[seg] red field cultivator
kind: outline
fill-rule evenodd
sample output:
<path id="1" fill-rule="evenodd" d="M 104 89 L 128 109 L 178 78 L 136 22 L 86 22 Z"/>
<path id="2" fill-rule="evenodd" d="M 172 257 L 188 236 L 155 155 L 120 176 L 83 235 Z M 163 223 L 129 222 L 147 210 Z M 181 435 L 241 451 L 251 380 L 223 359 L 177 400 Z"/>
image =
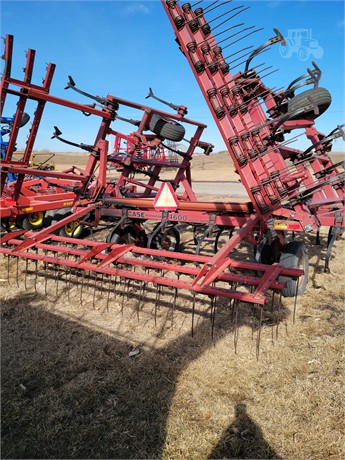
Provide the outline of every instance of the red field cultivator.
<path id="1" fill-rule="evenodd" d="M 229 2 L 212 2 L 203 10 L 199 5 L 195 10 L 188 2 L 181 6 L 174 0 L 162 2 L 173 27 L 178 45 L 188 61 L 231 156 L 237 173 L 249 196 L 247 203 L 221 202 L 198 202 L 192 188 L 191 162 L 194 151 L 199 148 L 207 155 L 212 152 L 213 145 L 200 140 L 206 125 L 186 118 L 188 108 L 168 103 L 156 97 L 150 89 L 149 96 L 169 106 L 175 113 L 168 113 L 112 96 L 100 97 L 81 91 L 70 76 L 66 87 L 96 101 L 91 105 L 76 103 L 51 96 L 49 90 L 55 67 L 50 63 L 42 86 L 31 84 L 31 78 L 35 52 L 29 49 L 24 80 L 11 78 L 12 45 L 13 37 L 7 36 L 5 46 L 5 66 L 1 89 L 3 104 L 8 94 L 17 98 L 17 109 L 5 157 L 1 162 L 1 215 L 7 231 L 14 220 L 21 228 L 2 235 L 0 252 L 8 256 L 9 265 L 11 257 L 34 261 L 37 273 L 38 262 L 42 262 L 45 271 L 52 266 L 59 277 L 78 279 L 88 273 L 98 281 L 105 278 L 110 290 L 118 278 L 126 280 L 141 283 L 139 304 L 149 283 L 156 288 L 158 299 L 163 286 L 173 289 L 172 309 L 175 308 L 179 290 L 190 292 L 193 316 L 196 295 L 205 294 L 211 299 L 211 320 L 214 321 L 216 297 L 228 298 L 232 305 L 244 302 L 251 304 L 261 312 L 269 290 L 290 296 L 303 293 L 307 282 L 308 258 L 304 243 L 286 240 L 286 232 L 313 232 L 323 226 L 330 227 L 329 247 L 326 258 L 326 268 L 334 240 L 341 234 L 344 223 L 344 173 L 339 171 L 344 165 L 332 163 L 329 154 L 334 139 L 345 134 L 340 126 L 327 136 L 315 129 L 315 119 L 328 109 L 332 98 L 327 90 L 319 87 L 321 73 L 317 66 L 292 82 L 286 90 L 274 91 L 264 85 L 251 61 L 273 44 L 285 41 L 279 32 L 256 50 L 247 52 L 248 46 L 224 58 L 223 50 L 255 32 L 250 28 L 239 30 L 240 24 L 232 24 L 232 19 L 247 8 L 237 6 L 207 21 L 207 16 L 219 8 L 228 7 Z M 85 169 L 73 167 L 63 172 L 27 169 L 43 111 L 46 103 L 58 104 L 100 119 L 100 126 L 93 145 L 77 144 L 64 139 L 60 130 L 55 128 L 54 137 L 65 143 L 80 147 L 90 155 Z M 37 101 L 37 106 L 22 161 L 15 161 L 12 156 L 27 100 Z M 196 254 L 180 252 L 180 224 L 195 226 Z M 289 148 L 285 136 L 295 130 L 301 130 L 311 143 L 306 151 Z M 84 226 L 91 228 L 111 227 L 105 242 L 79 238 Z M 243 240 L 256 248 L 256 261 L 238 260 L 232 255 Z M 211 256 L 200 255 L 201 244 L 210 235 L 215 235 L 215 254 Z M 135 125 L 135 131 L 129 134 L 120 133 L 111 128 L 116 119 Z M 138 120 L 128 119 L 118 115 L 119 110 L 127 107 L 141 112 Z M 244 71 L 232 74 L 231 63 L 244 60 Z M 163 180 L 161 176 L 166 169 L 177 171 L 172 180 Z M 109 154 L 109 135 L 115 136 L 115 151 Z M 118 170 L 117 178 L 109 178 L 109 165 Z M 216 38 L 230 29 L 231 35 L 217 43 Z M 11 185 L 6 182 L 8 173 L 18 178 Z M 175 145 L 182 141 L 189 145 L 184 152 Z M 213 30 L 224 24 L 225 29 L 214 34 Z M 312 85 L 311 89 L 295 93 L 306 85 Z M 228 236 L 220 245 L 220 237 L 225 231 Z M 159 199 L 167 192 L 167 201 Z M 226 60 L 236 55 L 230 63 Z"/>

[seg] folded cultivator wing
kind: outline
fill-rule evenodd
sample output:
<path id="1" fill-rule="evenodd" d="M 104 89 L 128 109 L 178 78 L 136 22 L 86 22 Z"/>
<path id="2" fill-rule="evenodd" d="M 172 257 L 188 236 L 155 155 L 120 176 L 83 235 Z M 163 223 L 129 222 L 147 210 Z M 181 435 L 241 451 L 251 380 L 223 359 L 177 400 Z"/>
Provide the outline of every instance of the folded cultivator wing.
<path id="1" fill-rule="evenodd" d="M 1 162 L 1 199 L 2 235 L 0 252 L 7 256 L 9 274 L 12 258 L 25 260 L 27 272 L 29 261 L 34 262 L 36 277 L 40 274 L 46 278 L 50 268 L 54 269 L 56 280 L 64 279 L 67 285 L 74 281 L 81 285 L 81 301 L 85 276 L 106 284 L 108 301 L 119 280 L 124 280 L 122 302 L 131 282 L 141 282 L 138 296 L 140 305 L 150 284 L 156 290 L 158 303 L 163 288 L 173 290 L 172 307 L 174 311 L 180 290 L 188 292 L 193 319 L 196 296 L 206 295 L 211 301 L 210 317 L 214 323 L 216 298 L 229 299 L 231 305 L 250 304 L 262 311 L 269 290 L 293 297 L 304 291 L 307 280 L 307 256 L 303 243 L 296 241 L 286 242 L 285 231 L 308 232 L 327 226 L 332 228 L 327 263 L 332 245 L 344 226 L 344 173 L 340 171 L 342 165 L 334 165 L 329 156 L 332 140 L 344 134 L 340 126 L 327 137 L 315 129 L 315 119 L 326 111 L 331 102 L 329 91 L 319 87 L 320 71 L 317 66 L 290 84 L 287 89 L 275 92 L 264 85 L 252 61 L 268 47 L 284 40 L 279 32 L 256 50 L 247 52 L 248 47 L 224 57 L 224 50 L 255 32 L 251 27 L 240 30 L 241 24 L 233 24 L 231 20 L 247 8 L 237 6 L 208 20 L 207 16 L 230 2 L 213 2 L 204 9 L 199 6 L 195 9 L 187 2 L 181 6 L 174 0 L 162 3 L 174 29 L 178 45 L 188 61 L 231 156 L 236 170 L 249 196 L 248 203 L 220 202 L 198 202 L 192 188 L 191 161 L 195 150 L 199 148 L 208 156 L 212 151 L 213 145 L 200 140 L 206 125 L 187 118 L 187 107 L 164 102 L 154 95 L 151 88 L 148 96 L 170 107 L 174 112 L 165 112 L 112 96 L 94 96 L 79 89 L 70 76 L 66 87 L 94 101 L 93 105 L 76 103 L 52 96 L 49 92 L 55 65 L 49 64 L 42 87 L 31 83 L 35 52 L 29 49 L 23 81 L 11 77 L 13 37 L 7 35 L 5 43 L 5 68 L 1 82 L 2 110 L 7 96 L 17 97 L 17 108 Z M 46 103 L 57 104 L 93 117 L 99 117 L 100 125 L 93 145 L 79 144 L 64 139 L 56 126 L 52 137 L 88 152 L 86 168 L 73 167 L 61 172 L 29 168 L 35 139 Z M 13 155 L 27 100 L 35 101 L 37 105 L 23 157 L 19 162 Z M 285 134 L 301 129 L 310 141 L 310 147 L 304 151 L 288 148 Z M 194 227 L 195 253 L 181 253 L 180 236 L 181 225 Z M 236 259 L 233 255 L 235 248 L 244 240 L 255 248 L 257 262 Z M 85 229 L 110 228 L 106 241 L 97 241 L 81 237 Z M 215 234 L 215 253 L 211 256 L 199 255 L 204 239 Z M 126 134 L 115 131 L 112 126 L 118 119 L 135 127 L 134 131 Z M 135 121 L 117 113 L 127 107 L 141 113 Z M 244 71 L 232 74 L 231 63 L 244 59 Z M 108 153 L 110 135 L 115 136 L 114 152 Z M 175 171 L 172 179 L 163 179 L 166 170 Z M 216 41 L 225 31 L 231 31 L 229 36 Z M 314 88 L 295 93 L 307 84 Z M 178 146 L 179 141 L 188 144 L 184 150 Z M 115 178 L 109 172 L 115 168 L 117 173 Z M 160 199 L 166 193 L 166 201 Z"/>

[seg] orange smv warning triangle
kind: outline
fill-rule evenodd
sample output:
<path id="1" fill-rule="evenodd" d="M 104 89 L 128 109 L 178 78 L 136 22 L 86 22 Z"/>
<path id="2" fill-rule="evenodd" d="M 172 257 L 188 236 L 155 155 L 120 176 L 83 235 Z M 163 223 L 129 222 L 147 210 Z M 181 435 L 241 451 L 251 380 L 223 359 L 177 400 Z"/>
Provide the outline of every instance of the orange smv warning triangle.
<path id="1" fill-rule="evenodd" d="M 164 182 L 166 183 L 162 183 L 153 203 L 155 210 L 160 211 L 173 211 L 177 209 L 178 205 L 178 200 L 172 186 L 169 182 Z"/>

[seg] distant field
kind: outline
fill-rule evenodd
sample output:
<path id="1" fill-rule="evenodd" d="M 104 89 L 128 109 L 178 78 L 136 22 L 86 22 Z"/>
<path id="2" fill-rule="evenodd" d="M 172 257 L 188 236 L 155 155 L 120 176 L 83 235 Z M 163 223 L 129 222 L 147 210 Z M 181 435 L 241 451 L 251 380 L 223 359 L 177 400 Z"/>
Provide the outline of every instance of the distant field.
<path id="1" fill-rule="evenodd" d="M 233 163 L 229 154 L 227 151 L 223 151 L 206 156 L 201 154 L 193 156 L 192 163 L 192 177 L 194 181 L 227 181 L 236 182 L 239 180 L 239 176 L 235 173 Z M 85 167 L 89 157 L 88 153 L 62 152 L 54 153 L 54 157 L 50 161 L 55 163 L 57 170 L 64 170 L 72 166 Z M 335 152 L 330 155 L 334 163 L 335 163 L 345 160 L 345 152 Z M 162 178 L 169 178 L 172 176 L 172 172 L 167 171 L 161 174 Z M 41 156 L 43 162 L 46 156 Z"/>

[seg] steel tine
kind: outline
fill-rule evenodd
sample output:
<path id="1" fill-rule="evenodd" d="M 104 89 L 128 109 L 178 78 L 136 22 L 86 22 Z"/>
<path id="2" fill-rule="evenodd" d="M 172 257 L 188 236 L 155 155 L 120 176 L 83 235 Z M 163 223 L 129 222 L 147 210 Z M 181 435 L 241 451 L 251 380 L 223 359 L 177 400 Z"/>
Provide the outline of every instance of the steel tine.
<path id="1" fill-rule="evenodd" d="M 194 337 L 194 324 L 195 308 L 195 302 L 196 294 L 193 290 L 193 294 L 192 311 L 192 324 L 191 329 L 192 337 Z"/>
<path id="2" fill-rule="evenodd" d="M 26 291 L 27 289 L 27 280 L 28 264 L 28 259 L 26 259 L 25 262 L 25 269 L 24 284 Z"/>
<path id="3" fill-rule="evenodd" d="M 113 290 L 113 295 L 115 301 L 116 298 L 116 292 L 117 280 L 117 276 L 115 275 Z"/>
<path id="4" fill-rule="evenodd" d="M 146 289 L 146 285 L 147 283 L 143 281 L 140 288 L 139 298 L 137 308 L 137 317 L 139 322 L 139 314 L 142 301 L 143 297 L 143 295 Z"/>
<path id="5" fill-rule="evenodd" d="M 277 317 L 276 322 L 276 341 L 278 338 L 279 323 L 280 315 L 281 303 L 282 297 L 282 293 L 280 292 L 279 300 L 278 305 Z"/>
<path id="6" fill-rule="evenodd" d="M 8 255 L 7 258 L 7 281 L 9 285 L 10 283 L 10 255 Z"/>
<path id="7" fill-rule="evenodd" d="M 230 16 L 223 21 L 216 25 L 212 27 L 212 32 L 225 23 L 232 19 L 246 10 L 250 8 L 251 7 L 244 7 L 243 5 L 239 5 L 241 6 L 236 7 L 231 10 L 227 11 L 229 12 L 233 11 L 237 9 L 242 8 L 242 9 L 231 16 Z"/>
<path id="8" fill-rule="evenodd" d="M 38 261 L 36 258 L 34 262 L 35 264 L 35 273 L 34 284 L 34 288 L 36 293 L 38 292 L 37 290 L 37 286 L 38 270 Z M 37 255 L 38 253 L 38 249 L 37 247 L 35 251 L 36 253 Z"/>
<path id="9" fill-rule="evenodd" d="M 65 269 L 65 287 L 67 287 L 68 276 L 69 270 L 69 268 L 66 264 Z M 65 259 L 67 262 L 68 258 L 69 260 L 68 253 L 65 253 Z"/>
<path id="10" fill-rule="evenodd" d="M 298 276 L 296 284 L 295 298 L 294 299 L 293 318 L 293 324 L 295 324 L 296 314 L 297 305 L 297 301 L 299 286 L 299 282 L 300 278 Z"/>
<path id="11" fill-rule="evenodd" d="M 276 69 L 272 70 L 273 71 L 267 73 L 263 75 L 258 76 L 262 79 L 261 80 L 264 78 L 265 78 L 270 75 L 279 71 L 279 69 Z"/>
<path id="12" fill-rule="evenodd" d="M 85 278 L 85 272 L 86 274 L 85 270 L 83 270 L 81 283 L 80 292 L 80 303 L 82 306 L 83 298 L 83 293 Z"/>
<path id="13" fill-rule="evenodd" d="M 174 287 L 174 291 L 173 298 L 172 307 L 171 324 L 173 327 L 174 323 L 174 314 L 176 305 L 176 301 L 177 297 L 178 289 L 177 287 Z M 178 281 L 180 277 L 180 273 L 177 273 L 177 279 Z"/>
<path id="14" fill-rule="evenodd" d="M 222 43 L 228 40 L 229 39 L 234 37 L 240 34 L 245 31 L 253 29 L 256 26 L 251 26 L 244 28 L 224 38 L 217 43 L 218 44 L 214 46 L 213 49 L 220 45 Z M 222 51 L 229 46 L 227 45 L 223 47 L 222 46 Z M 245 24 L 243 24 L 238 24 L 238 26 L 241 26 Z M 228 58 L 229 56 L 225 57 Z"/>
<path id="15" fill-rule="evenodd" d="M 47 279 L 48 273 L 47 275 L 48 267 L 48 263 L 45 262 L 44 265 L 44 279 L 45 277 L 44 286 L 44 290 L 46 296 L 47 294 Z"/>
<path id="16" fill-rule="evenodd" d="M 56 275 L 55 279 L 56 285 L 56 296 L 58 296 L 58 286 L 59 282 L 60 268 L 60 264 L 58 264 L 58 267 L 56 271 Z"/>
<path id="17" fill-rule="evenodd" d="M 274 302 L 276 291 L 277 290 L 273 290 L 272 294 L 271 309 L 271 314 L 273 314 L 274 306 Z"/>
<path id="18" fill-rule="evenodd" d="M 70 300 L 70 293 L 71 287 L 72 271 L 72 267 L 69 272 L 68 286 L 67 290 L 68 300 Z"/>
<path id="19" fill-rule="evenodd" d="M 109 304 L 110 296 L 111 288 L 110 290 L 111 285 L 110 284 L 111 280 L 111 276 L 107 275 L 107 284 L 108 286 L 107 291 L 107 295 L 106 310 L 108 313 L 109 309 Z"/>
<path id="20" fill-rule="evenodd" d="M 238 320 L 238 300 L 235 300 L 234 309 L 235 313 L 234 318 L 235 321 L 234 326 L 234 348 L 236 354 L 237 352 L 237 347 L 239 335 Z"/>
<path id="21" fill-rule="evenodd" d="M 216 311 L 216 296 L 211 296 L 211 333 L 212 341 L 214 338 L 214 330 Z"/>
<path id="22" fill-rule="evenodd" d="M 232 42 L 223 47 L 223 50 L 228 47 L 233 45 L 233 44 L 237 43 L 242 40 L 251 35 L 264 29 L 262 28 L 258 28 L 260 29 L 256 29 L 248 33 L 241 37 L 240 37 Z M 243 30 L 247 30 L 250 28 L 247 28 Z"/>
<path id="23" fill-rule="evenodd" d="M 94 272 L 94 283 L 93 300 L 93 309 L 95 309 L 95 305 L 96 291 L 97 280 L 98 276 L 97 277 L 97 272 Z"/>
<path id="24" fill-rule="evenodd" d="M 192 7 L 190 8 L 193 8 L 198 5 L 198 4 L 203 3 L 204 0 L 200 0 L 198 1 L 190 6 Z"/>
<path id="25" fill-rule="evenodd" d="M 223 17 L 233 10 L 229 10 L 225 12 L 212 19 L 207 21 L 208 23 L 209 24 Z M 208 12 L 206 8 L 203 13 L 203 14 L 208 13 L 213 10 L 227 3 L 231 3 L 233 1 L 231 0 L 227 0 L 227 1 L 220 3 L 222 4 L 217 5 L 211 9 L 209 9 Z M 228 17 L 227 21 L 229 19 Z M 196 17 L 198 17 L 197 15 Z"/>
<path id="26" fill-rule="evenodd" d="M 158 284 L 157 287 L 155 302 L 154 315 L 155 327 L 157 324 L 157 316 L 158 302 L 160 298 L 161 292 L 161 285 Z"/>
<path id="27" fill-rule="evenodd" d="M 259 324 L 256 341 L 256 355 L 257 361 L 259 358 L 260 349 L 261 335 L 262 326 L 263 314 L 263 310 L 262 306 L 258 306 L 260 309 L 260 315 Z"/>
<path id="28" fill-rule="evenodd" d="M 176 303 L 178 288 L 176 287 L 174 287 L 174 291 L 173 298 L 172 307 L 171 322 L 172 327 L 174 324 L 174 315 Z"/>
<path id="29" fill-rule="evenodd" d="M 123 289 L 122 294 L 121 308 L 121 312 L 123 312 L 124 305 L 124 301 L 126 292 L 126 289 Z M 129 289 L 130 281 L 130 279 L 128 279 L 127 284 L 127 290 Z M 124 283 L 126 287 L 126 282 L 124 279 Z"/>

